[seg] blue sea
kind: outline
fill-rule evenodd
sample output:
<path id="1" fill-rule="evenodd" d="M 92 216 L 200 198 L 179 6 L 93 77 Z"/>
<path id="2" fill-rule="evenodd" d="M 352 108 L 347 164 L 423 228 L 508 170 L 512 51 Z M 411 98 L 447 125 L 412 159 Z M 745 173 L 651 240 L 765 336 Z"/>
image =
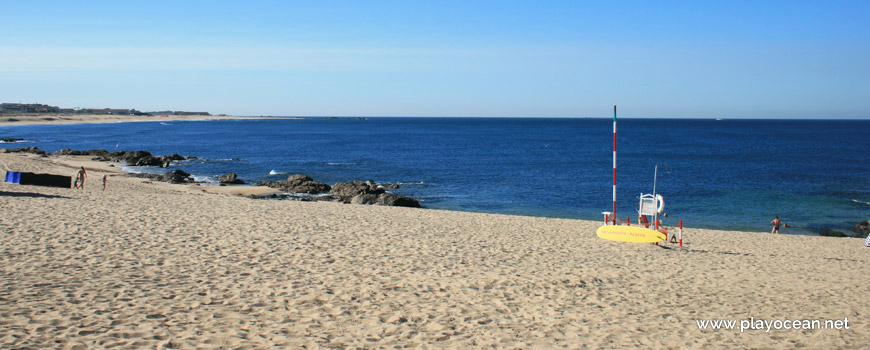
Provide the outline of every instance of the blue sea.
<path id="1" fill-rule="evenodd" d="M 25 138 L 29 143 L 0 144 L 1 148 L 35 146 L 52 153 L 61 149 L 147 150 L 156 155 L 176 153 L 201 158 L 172 165 L 210 182 L 223 173 L 234 172 L 247 182 L 285 179 L 289 174 L 303 173 L 328 184 L 352 180 L 371 180 L 402 184 L 397 193 L 418 198 L 424 207 L 463 211 L 600 220 L 612 206 L 612 119 L 486 118 L 308 118 L 294 119 L 147 122 L 0 127 L 0 137 Z M 656 190 L 665 198 L 666 225 L 676 225 L 681 218 L 687 227 L 767 232 L 775 214 L 790 225 L 785 234 L 814 234 L 825 228 L 847 232 L 857 222 L 870 219 L 870 120 L 740 120 L 620 119 L 618 129 L 618 216 L 635 218 L 639 194 L 653 192 L 654 172 L 658 168 Z M 165 169 L 139 169 L 156 173 Z"/>

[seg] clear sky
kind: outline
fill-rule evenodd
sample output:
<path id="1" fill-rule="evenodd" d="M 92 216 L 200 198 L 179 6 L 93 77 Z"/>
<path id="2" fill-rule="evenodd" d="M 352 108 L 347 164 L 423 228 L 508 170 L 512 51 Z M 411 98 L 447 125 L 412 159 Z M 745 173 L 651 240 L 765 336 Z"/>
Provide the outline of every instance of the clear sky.
<path id="1" fill-rule="evenodd" d="M 169 109 L 250 115 L 608 117 L 613 104 L 619 105 L 621 117 L 774 118 L 870 118 L 870 1 L 354 1 L 104 1 L 0 1 L 0 102 L 44 103 L 64 107 L 136 108 L 145 111 Z"/>

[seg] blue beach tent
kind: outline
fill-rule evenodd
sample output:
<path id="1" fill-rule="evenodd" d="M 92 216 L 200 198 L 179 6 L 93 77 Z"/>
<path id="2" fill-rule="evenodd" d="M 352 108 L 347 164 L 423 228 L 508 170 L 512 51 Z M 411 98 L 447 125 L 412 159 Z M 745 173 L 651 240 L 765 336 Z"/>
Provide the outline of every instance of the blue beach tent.
<path id="1" fill-rule="evenodd" d="M 6 177 L 6 182 L 24 185 L 30 185 L 50 187 L 71 188 L 72 178 L 69 176 L 46 174 L 39 174 L 27 172 L 7 172 Z"/>
<path id="2" fill-rule="evenodd" d="M 6 172 L 6 178 L 5 182 L 10 183 L 16 183 L 16 184 L 20 183 L 20 179 L 21 173 L 19 172 Z"/>

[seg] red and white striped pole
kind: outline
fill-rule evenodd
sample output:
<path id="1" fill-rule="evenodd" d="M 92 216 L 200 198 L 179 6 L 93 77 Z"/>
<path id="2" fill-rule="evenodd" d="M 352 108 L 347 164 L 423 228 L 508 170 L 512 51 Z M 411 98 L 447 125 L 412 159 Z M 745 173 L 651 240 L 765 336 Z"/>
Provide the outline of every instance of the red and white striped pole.
<path id="1" fill-rule="evenodd" d="M 682 230 L 683 223 L 681 219 L 679 222 L 679 246 L 682 247 Z"/>
<path id="2" fill-rule="evenodd" d="M 617 169 L 616 162 L 616 151 L 617 153 L 616 144 L 617 120 L 617 116 L 616 105 L 614 105 L 613 131 L 613 199 L 613 209 L 612 215 L 613 221 L 613 225 L 616 225 L 616 192 L 617 194 L 616 185 L 616 173 Z"/>

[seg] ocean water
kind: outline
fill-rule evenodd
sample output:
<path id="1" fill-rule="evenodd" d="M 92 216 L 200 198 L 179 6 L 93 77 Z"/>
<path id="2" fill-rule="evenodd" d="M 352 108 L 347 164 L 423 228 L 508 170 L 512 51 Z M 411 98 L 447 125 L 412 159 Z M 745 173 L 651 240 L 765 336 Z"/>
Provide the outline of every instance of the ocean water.
<path id="1" fill-rule="evenodd" d="M 51 152 L 63 149 L 147 150 L 158 155 L 175 153 L 202 158 L 172 165 L 211 182 L 224 173 L 235 172 L 245 181 L 280 180 L 291 174 L 304 173 L 324 183 L 370 179 L 403 185 L 396 192 L 418 198 L 424 207 L 465 211 L 602 220 L 602 211 L 611 211 L 612 155 L 612 119 L 476 118 L 307 118 L 303 119 L 145 122 L 129 123 L 21 126 L 0 126 L 0 137 L 25 138 L 29 143 L 0 144 L 0 148 L 35 146 Z M 639 194 L 653 192 L 654 170 L 658 166 L 656 190 L 665 198 L 666 225 L 676 225 L 681 218 L 688 227 L 770 232 L 769 223 L 776 214 L 791 226 L 784 233 L 813 234 L 824 228 L 847 231 L 858 222 L 870 219 L 870 121 L 823 120 L 736 120 L 620 119 L 618 129 L 618 216 L 635 218 Z M 162 169 L 139 169 L 143 171 L 166 171 Z"/>

